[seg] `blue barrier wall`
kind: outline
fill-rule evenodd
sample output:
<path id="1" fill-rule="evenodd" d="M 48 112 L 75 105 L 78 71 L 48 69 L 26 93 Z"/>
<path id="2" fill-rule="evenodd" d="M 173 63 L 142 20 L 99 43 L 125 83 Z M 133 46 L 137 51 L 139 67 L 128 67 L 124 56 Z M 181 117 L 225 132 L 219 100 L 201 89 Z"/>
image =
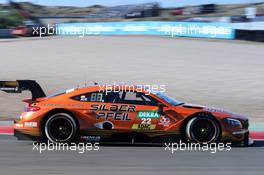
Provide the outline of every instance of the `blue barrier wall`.
<path id="1" fill-rule="evenodd" d="M 12 32 L 12 30 L 10 29 L 0 29 L 0 38 L 12 38 L 13 37 Z"/>
<path id="2" fill-rule="evenodd" d="M 197 37 L 210 38 L 233 39 L 235 35 L 232 26 L 226 23 L 205 23 L 183 22 L 162 22 L 149 21 L 145 22 L 109 22 L 87 23 L 65 23 L 56 25 L 56 34 L 59 35 L 85 36 L 86 35 L 149 35 L 172 36 Z"/>

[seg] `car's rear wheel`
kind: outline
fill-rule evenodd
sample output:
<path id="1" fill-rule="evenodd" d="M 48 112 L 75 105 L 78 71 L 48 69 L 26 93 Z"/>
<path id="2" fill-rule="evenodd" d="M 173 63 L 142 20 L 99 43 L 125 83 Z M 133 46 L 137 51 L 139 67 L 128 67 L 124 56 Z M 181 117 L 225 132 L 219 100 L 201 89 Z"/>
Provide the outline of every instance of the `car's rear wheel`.
<path id="1" fill-rule="evenodd" d="M 54 143 L 67 143 L 75 141 L 75 139 L 78 133 L 77 123 L 76 122 L 72 116 L 66 113 L 57 113 L 52 115 L 48 118 L 48 119 L 45 124 L 45 134 L 48 140 Z"/>
<path id="2" fill-rule="evenodd" d="M 216 120 L 212 117 L 208 115 L 201 115 L 190 119 L 187 124 L 186 127 L 186 131 L 185 129 L 187 139 L 189 142 L 200 143 L 213 143 L 218 142 L 221 136 L 221 130 L 219 125 Z"/>

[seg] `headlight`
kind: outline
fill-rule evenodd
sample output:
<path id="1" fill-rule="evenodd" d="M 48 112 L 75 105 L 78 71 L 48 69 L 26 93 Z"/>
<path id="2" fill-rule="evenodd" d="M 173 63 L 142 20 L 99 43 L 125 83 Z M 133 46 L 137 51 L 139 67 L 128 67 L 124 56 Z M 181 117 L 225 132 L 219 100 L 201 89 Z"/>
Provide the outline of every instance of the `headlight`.
<path id="1" fill-rule="evenodd" d="M 230 125 L 235 127 L 239 127 L 242 128 L 242 124 L 239 120 L 230 118 L 227 118 L 223 120 Z"/>

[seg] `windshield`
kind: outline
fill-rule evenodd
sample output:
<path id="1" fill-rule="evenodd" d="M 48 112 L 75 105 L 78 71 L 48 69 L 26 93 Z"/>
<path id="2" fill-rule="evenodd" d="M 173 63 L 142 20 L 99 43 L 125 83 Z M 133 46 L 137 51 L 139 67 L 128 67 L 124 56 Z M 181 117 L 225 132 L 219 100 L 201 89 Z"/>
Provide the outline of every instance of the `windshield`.
<path id="1" fill-rule="evenodd" d="M 158 92 L 152 92 L 160 98 L 171 104 L 175 106 L 179 105 L 184 104 L 184 103 L 180 101 L 168 96 L 161 92 L 156 91 Z"/>

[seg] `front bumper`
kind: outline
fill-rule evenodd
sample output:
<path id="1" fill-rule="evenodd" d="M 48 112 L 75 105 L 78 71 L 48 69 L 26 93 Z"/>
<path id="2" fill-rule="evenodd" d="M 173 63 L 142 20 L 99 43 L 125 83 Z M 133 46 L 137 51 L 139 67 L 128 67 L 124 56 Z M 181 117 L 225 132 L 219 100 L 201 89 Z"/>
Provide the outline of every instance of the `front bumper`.
<path id="1" fill-rule="evenodd" d="M 249 126 L 249 122 L 247 118 L 246 117 L 234 116 L 230 116 L 232 117 L 225 118 L 221 120 L 222 130 L 222 142 L 229 142 L 233 144 L 234 145 L 243 145 L 247 146 L 252 143 L 253 140 L 249 138 L 249 129 L 248 131 Z"/>

